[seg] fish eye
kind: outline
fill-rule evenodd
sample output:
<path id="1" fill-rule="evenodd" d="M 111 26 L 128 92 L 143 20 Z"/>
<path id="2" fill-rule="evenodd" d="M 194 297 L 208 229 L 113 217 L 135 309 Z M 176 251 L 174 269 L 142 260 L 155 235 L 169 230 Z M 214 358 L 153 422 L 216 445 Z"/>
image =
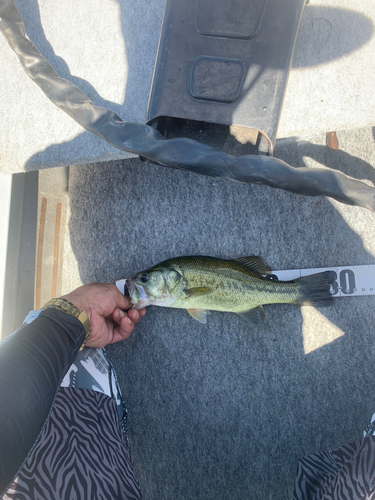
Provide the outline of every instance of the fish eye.
<path id="1" fill-rule="evenodd" d="M 148 281 L 148 276 L 146 274 L 142 274 L 140 277 L 141 282 L 143 283 L 147 283 Z"/>

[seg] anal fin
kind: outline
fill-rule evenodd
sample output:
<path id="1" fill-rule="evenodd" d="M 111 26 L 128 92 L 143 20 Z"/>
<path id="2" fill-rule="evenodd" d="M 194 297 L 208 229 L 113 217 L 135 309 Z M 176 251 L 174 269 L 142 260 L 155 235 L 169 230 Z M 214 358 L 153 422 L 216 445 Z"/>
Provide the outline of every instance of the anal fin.
<path id="1" fill-rule="evenodd" d="M 265 316 L 264 310 L 262 306 L 260 305 L 256 307 L 249 310 L 238 313 L 240 316 L 256 325 L 260 325 L 264 322 Z"/>

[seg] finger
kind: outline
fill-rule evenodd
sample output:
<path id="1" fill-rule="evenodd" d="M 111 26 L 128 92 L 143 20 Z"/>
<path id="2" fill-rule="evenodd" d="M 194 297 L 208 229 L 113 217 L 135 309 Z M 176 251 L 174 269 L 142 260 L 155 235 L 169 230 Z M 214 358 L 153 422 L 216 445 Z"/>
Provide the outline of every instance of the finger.
<path id="1" fill-rule="evenodd" d="M 113 321 L 115 321 L 117 325 L 120 325 L 121 321 L 121 319 L 125 317 L 126 313 L 122 310 L 118 308 L 115 308 L 114 312 L 113 310 L 112 317 Z"/>
<path id="2" fill-rule="evenodd" d="M 145 314 L 146 313 L 145 308 L 143 308 L 139 310 L 132 309 L 128 310 L 127 313 L 129 317 L 134 323 L 138 323 L 140 320 Z"/>
<path id="3" fill-rule="evenodd" d="M 139 311 L 135 309 L 131 309 L 127 311 L 127 313 L 128 317 L 135 323 L 139 322 L 140 317 L 139 312 Z"/>
<path id="4" fill-rule="evenodd" d="M 111 343 L 113 343 L 129 338 L 134 328 L 134 322 L 129 319 L 126 315 L 121 321 L 120 325 L 114 328 L 113 333 L 113 337 Z"/>
<path id="5" fill-rule="evenodd" d="M 92 327 L 90 337 L 86 345 L 89 347 L 102 348 L 108 343 L 108 339 L 112 338 L 114 330 L 115 324 L 110 317 L 104 318 L 98 314 L 94 313 L 90 322 Z"/>
<path id="6" fill-rule="evenodd" d="M 115 302 L 115 307 L 125 310 L 129 309 L 131 306 L 131 301 L 129 297 L 125 297 L 117 288 L 115 285 L 110 285 L 113 295 Z"/>

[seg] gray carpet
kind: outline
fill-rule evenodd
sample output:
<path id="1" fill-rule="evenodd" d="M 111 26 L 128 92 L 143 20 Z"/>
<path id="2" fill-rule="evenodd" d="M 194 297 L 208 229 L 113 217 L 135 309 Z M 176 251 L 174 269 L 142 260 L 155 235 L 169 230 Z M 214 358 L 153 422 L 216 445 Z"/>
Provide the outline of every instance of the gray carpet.
<path id="1" fill-rule="evenodd" d="M 374 339 L 373 313 L 375 297 L 338 298 L 333 307 L 319 310 L 325 321 L 316 321 L 316 336 L 322 335 L 327 324 L 342 331 L 344 335 L 306 354 L 304 347 L 304 317 L 300 308 L 286 305 L 265 306 L 266 318 L 263 326 L 255 327 L 233 314 L 211 313 L 205 326 L 194 321 L 185 311 L 150 307 L 130 339 L 107 348 L 116 367 L 129 412 L 129 436 L 135 465 L 146 500 L 291 499 L 297 460 L 303 455 L 338 446 L 359 437 L 375 410 Z M 200 254 L 227 258 L 259 254 L 274 269 L 286 269 L 375 263 L 374 214 L 362 209 L 344 206 L 323 198 L 308 198 L 262 187 L 228 182 L 132 160 L 71 168 L 69 186 L 72 216 L 70 222 L 72 245 L 83 281 L 114 282 L 167 258 L 180 255 Z M 308 157 L 371 182 L 375 180 L 374 170 L 365 156 L 374 154 L 372 137 L 368 134 L 366 151 L 360 160 L 353 155 L 354 140 L 344 152 L 333 155 L 325 148 L 323 140 L 278 146 L 275 154 L 296 166 L 304 164 L 303 157 Z"/>

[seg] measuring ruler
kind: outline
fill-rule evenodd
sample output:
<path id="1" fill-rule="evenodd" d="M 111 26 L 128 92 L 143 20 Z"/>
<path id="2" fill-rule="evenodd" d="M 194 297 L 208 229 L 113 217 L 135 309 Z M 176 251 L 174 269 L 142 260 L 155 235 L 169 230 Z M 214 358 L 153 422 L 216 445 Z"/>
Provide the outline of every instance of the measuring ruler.
<path id="1" fill-rule="evenodd" d="M 363 266 L 352 266 L 340 267 L 287 270 L 274 271 L 266 277 L 271 279 L 283 281 L 290 281 L 302 277 L 330 270 L 333 274 L 334 280 L 332 287 L 332 292 L 335 297 L 360 296 L 375 295 L 375 265 L 365 265 Z M 123 295 L 125 290 L 125 279 L 116 280 L 116 286 Z"/>
<path id="2" fill-rule="evenodd" d="M 317 273 L 327 271 L 331 271 L 335 280 L 332 286 L 332 293 L 335 297 L 375 295 L 375 265 L 366 265 L 362 266 L 350 266 L 342 267 L 320 268 L 273 271 L 268 277 L 272 279 L 283 281 L 287 281 Z"/>

